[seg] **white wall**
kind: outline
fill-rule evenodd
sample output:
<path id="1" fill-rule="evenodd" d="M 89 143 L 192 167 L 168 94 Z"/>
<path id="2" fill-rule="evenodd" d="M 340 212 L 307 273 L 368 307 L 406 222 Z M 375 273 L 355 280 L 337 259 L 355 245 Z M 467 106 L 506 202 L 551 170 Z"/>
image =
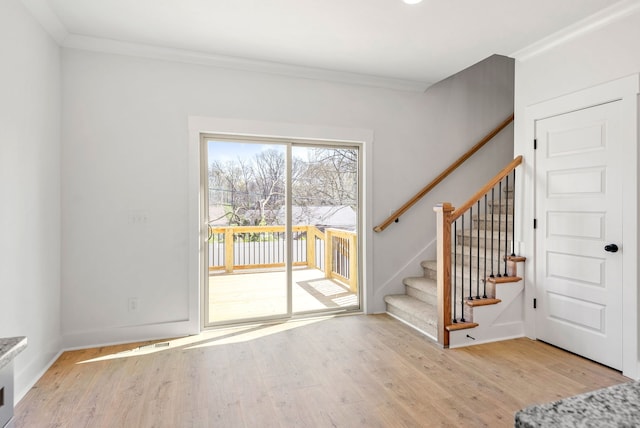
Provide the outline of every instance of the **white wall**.
<path id="1" fill-rule="evenodd" d="M 0 4 L 0 145 L 0 337 L 28 336 L 28 347 L 16 359 L 16 393 L 20 398 L 60 350 L 60 93 L 60 55 L 58 47 L 30 16 L 18 0 L 2 0 Z"/>
<path id="2" fill-rule="evenodd" d="M 188 117 L 195 116 L 372 130 L 374 134 L 372 219 L 379 222 L 465 150 L 512 111 L 512 69 L 508 72 L 498 56 L 494 66 L 481 65 L 475 74 L 455 78 L 425 94 L 332 83 L 67 49 L 63 53 L 63 105 L 62 210 L 63 214 L 62 327 L 66 347 L 185 333 L 198 323 L 189 302 L 190 290 L 198 284 L 189 283 L 188 260 Z M 383 311 L 382 298 L 387 289 L 401 288 L 400 281 L 391 281 L 402 267 L 434 239 L 433 204 L 446 197 L 441 190 L 387 231 L 373 237 L 373 276 L 365 286 L 372 287 L 374 298 L 369 311 Z M 473 179 L 453 178 L 445 187 L 460 184 L 466 197 L 474 191 L 468 186 L 493 174 L 513 156 L 509 137 L 498 155 L 496 148 L 487 148 L 472 165 Z M 147 224 L 129 225 L 127 217 L 140 211 L 148 216 Z M 127 310 L 128 297 L 140 298 L 140 312 L 131 313 Z M 459 192 L 445 199 L 462 200 Z M 410 269 L 420 272 L 418 259 Z"/>
<path id="3" fill-rule="evenodd" d="M 532 156 L 532 143 L 527 137 L 526 111 L 528 106 L 566 94 L 640 72 L 640 51 L 637 44 L 640 39 L 640 13 L 636 12 L 625 16 L 609 24 L 570 39 L 565 42 L 516 63 L 515 134 L 515 154 L 525 154 L 525 170 L 530 182 L 533 175 L 531 163 L 527 158 Z M 528 257 L 533 263 L 533 236 L 530 227 L 518 230 L 523 250 L 522 255 Z M 533 208 L 532 189 L 526 187 L 524 191 L 529 193 L 525 206 L 520 210 L 526 215 L 523 224 L 530 224 Z M 625 228 L 625 239 L 633 238 L 637 243 L 638 227 L 637 218 L 631 228 Z M 529 309 L 528 318 L 528 335 L 535 337 L 533 315 Z M 629 287 L 637 287 L 637 263 L 633 263 L 632 282 Z M 528 276 L 532 278 L 532 263 L 527 262 Z M 533 299 L 533 295 L 529 290 L 529 297 Z M 637 248 L 627 250 L 637 252 Z M 636 355 L 640 356 L 640 352 L 635 350 Z M 638 162 L 636 158 L 636 175 Z"/>

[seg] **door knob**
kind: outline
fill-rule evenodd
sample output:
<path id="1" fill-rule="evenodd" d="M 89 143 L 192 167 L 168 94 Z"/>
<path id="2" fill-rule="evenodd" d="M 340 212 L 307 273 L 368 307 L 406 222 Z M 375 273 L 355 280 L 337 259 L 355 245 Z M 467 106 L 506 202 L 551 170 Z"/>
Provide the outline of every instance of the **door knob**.
<path id="1" fill-rule="evenodd" d="M 604 250 L 608 252 L 614 253 L 618 251 L 619 248 L 618 247 L 616 244 L 607 244 L 609 245 L 605 245 Z"/>

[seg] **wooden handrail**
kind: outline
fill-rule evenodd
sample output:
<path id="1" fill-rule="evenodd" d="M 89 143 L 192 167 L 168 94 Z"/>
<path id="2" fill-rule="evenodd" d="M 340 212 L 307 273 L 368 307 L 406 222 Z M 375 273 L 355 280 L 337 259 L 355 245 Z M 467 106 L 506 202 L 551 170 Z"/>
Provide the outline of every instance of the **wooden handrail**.
<path id="1" fill-rule="evenodd" d="M 428 193 L 438 184 L 454 171 L 471 156 L 481 148 L 514 120 L 514 115 L 512 114 L 502 122 L 481 140 L 454 162 L 401 207 L 390 215 L 386 220 L 374 228 L 374 232 L 381 232 L 408 210 L 423 197 Z"/>
<path id="2" fill-rule="evenodd" d="M 450 216 L 449 220 L 452 224 L 457 219 L 486 194 L 500 181 L 522 163 L 522 156 L 520 155 L 515 158 L 496 175 L 481 188 L 466 202 L 456 209 Z"/>

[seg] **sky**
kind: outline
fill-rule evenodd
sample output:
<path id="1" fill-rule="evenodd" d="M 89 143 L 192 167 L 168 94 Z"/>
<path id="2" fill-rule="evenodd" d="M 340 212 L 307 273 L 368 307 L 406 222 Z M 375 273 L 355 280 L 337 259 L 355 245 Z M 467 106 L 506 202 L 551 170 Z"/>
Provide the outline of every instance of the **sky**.
<path id="1" fill-rule="evenodd" d="M 224 162 L 236 160 L 239 158 L 251 158 L 262 151 L 272 148 L 273 149 L 279 149 L 285 151 L 285 145 L 281 145 L 257 143 L 233 142 L 225 142 L 210 140 L 208 142 L 208 160 L 210 165 L 213 160 L 219 160 Z"/>

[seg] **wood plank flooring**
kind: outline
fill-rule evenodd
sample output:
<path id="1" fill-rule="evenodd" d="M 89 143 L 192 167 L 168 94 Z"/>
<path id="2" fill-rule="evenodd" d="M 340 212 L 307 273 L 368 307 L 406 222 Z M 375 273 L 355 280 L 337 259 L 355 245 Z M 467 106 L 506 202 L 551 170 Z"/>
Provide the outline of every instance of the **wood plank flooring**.
<path id="1" fill-rule="evenodd" d="M 199 335 L 148 346 L 150 342 L 65 352 L 16 407 L 15 427 L 359 427 L 504 427 L 513 426 L 513 414 L 520 408 L 628 381 L 618 372 L 540 342 L 520 339 L 459 349 L 443 350 L 420 334 L 386 315 L 357 315 L 210 331 Z"/>

